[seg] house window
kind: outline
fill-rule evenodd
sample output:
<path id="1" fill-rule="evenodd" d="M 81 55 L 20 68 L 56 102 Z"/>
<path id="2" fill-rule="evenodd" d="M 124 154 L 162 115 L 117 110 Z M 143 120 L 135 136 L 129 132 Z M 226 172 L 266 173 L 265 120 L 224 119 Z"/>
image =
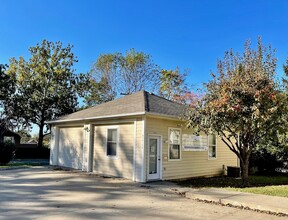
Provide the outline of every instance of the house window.
<path id="1" fill-rule="evenodd" d="M 116 128 L 112 128 L 114 129 L 107 129 L 107 146 L 106 153 L 107 151 L 107 156 L 112 156 L 112 157 L 117 155 L 117 145 L 118 139 L 117 141 L 118 133 L 118 129 Z"/>
<path id="2" fill-rule="evenodd" d="M 216 151 L 216 135 L 212 134 L 214 135 L 208 135 L 208 155 L 209 159 L 216 159 L 217 154 Z"/>
<path id="3" fill-rule="evenodd" d="M 170 128 L 169 131 L 169 159 L 172 160 L 180 160 L 181 156 L 181 129 L 174 128 Z"/>
<path id="4" fill-rule="evenodd" d="M 15 141 L 14 137 L 10 136 L 4 136 L 4 142 L 10 142 L 15 143 Z"/>

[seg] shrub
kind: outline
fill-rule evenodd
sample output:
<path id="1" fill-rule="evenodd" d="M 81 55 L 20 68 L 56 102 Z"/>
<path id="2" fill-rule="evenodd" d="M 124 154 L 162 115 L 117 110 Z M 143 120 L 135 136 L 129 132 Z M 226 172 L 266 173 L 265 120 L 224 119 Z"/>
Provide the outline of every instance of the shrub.
<path id="1" fill-rule="evenodd" d="M 44 147 L 40 148 L 36 148 L 20 147 L 22 148 L 17 148 L 15 156 L 16 159 L 49 159 L 50 157 L 50 149 Z"/>
<path id="2" fill-rule="evenodd" d="M 285 166 L 285 162 L 287 162 L 288 154 L 288 153 L 285 149 L 285 148 L 281 147 L 261 146 L 262 147 L 257 147 L 252 153 L 250 160 L 250 168 L 255 167 L 257 167 L 258 172 L 261 173 L 274 173 L 276 168 L 280 168 Z"/>
<path id="3" fill-rule="evenodd" d="M 11 142 L 0 142 L 0 165 L 5 165 L 10 162 L 13 158 L 15 153 L 15 144 Z"/>

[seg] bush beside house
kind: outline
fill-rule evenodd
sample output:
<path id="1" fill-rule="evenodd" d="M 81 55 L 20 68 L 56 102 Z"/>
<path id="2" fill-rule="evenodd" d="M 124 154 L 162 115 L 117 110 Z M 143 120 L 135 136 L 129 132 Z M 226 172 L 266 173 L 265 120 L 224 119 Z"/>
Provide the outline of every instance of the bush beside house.
<path id="1" fill-rule="evenodd" d="M 253 151 L 251 156 L 250 163 L 250 172 L 253 173 L 266 174 L 270 174 L 275 173 L 277 168 L 284 168 L 286 163 L 288 162 L 288 152 L 283 148 L 278 147 L 278 148 L 274 147 L 275 149 L 267 147 L 258 147 L 257 149 Z"/>
<path id="2" fill-rule="evenodd" d="M 0 142 L 0 165 L 5 165 L 10 162 L 13 158 L 15 154 L 15 144 L 11 142 L 7 142 L 9 141 L 5 142 Z"/>

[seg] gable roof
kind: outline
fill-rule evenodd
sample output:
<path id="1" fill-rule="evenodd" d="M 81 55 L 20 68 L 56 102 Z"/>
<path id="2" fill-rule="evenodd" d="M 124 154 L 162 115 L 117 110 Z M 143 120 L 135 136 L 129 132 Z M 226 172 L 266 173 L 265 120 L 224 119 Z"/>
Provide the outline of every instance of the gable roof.
<path id="1" fill-rule="evenodd" d="M 7 130 L 2 133 L 3 138 L 5 136 L 12 136 L 21 138 L 21 136 L 17 133 L 14 132 L 10 130 Z"/>
<path id="2" fill-rule="evenodd" d="M 48 122 L 51 124 L 59 122 L 78 121 L 87 120 L 116 117 L 126 116 L 141 115 L 148 114 L 155 115 L 159 115 L 167 117 L 179 118 L 183 114 L 185 110 L 185 106 L 156 95 L 145 91 L 140 91 L 129 95 L 127 95 L 121 98 L 86 109 L 70 114 Z"/>

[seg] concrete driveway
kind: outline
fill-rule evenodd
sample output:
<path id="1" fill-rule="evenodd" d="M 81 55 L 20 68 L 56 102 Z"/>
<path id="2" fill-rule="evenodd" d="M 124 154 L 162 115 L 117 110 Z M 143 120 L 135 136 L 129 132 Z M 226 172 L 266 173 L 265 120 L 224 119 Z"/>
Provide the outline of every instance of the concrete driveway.
<path id="1" fill-rule="evenodd" d="M 245 210 L 198 202 L 184 198 L 174 193 L 163 190 L 158 187 L 148 187 L 144 184 L 134 183 L 128 180 L 115 178 L 106 178 L 94 175 L 61 171 L 54 171 L 46 167 L 9 170 L 0 170 L 0 219 L 54 219 L 110 219 L 203 219 L 254 219 L 285 219 L 276 216 Z"/>

